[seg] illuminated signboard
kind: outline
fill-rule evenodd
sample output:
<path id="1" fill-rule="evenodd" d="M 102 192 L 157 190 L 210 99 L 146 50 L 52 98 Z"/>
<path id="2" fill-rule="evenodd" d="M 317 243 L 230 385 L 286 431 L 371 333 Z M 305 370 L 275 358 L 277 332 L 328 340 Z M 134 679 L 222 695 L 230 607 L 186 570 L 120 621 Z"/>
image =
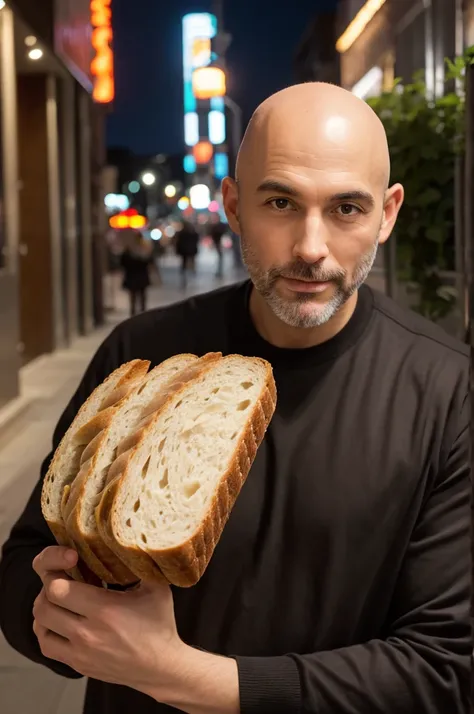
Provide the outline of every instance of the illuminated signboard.
<path id="1" fill-rule="evenodd" d="M 182 25 L 183 33 L 183 71 L 185 106 L 185 113 L 196 112 L 196 100 L 193 93 L 192 78 L 193 72 L 196 68 L 208 65 L 211 61 L 211 39 L 216 35 L 217 29 L 217 19 L 213 14 L 207 13 L 191 13 L 184 16 Z"/>
<path id="2" fill-rule="evenodd" d="M 92 42 L 91 38 L 92 32 L 91 21 L 90 0 L 56 0 L 54 8 L 54 50 L 71 73 L 87 92 L 92 92 L 93 86 L 90 68 L 93 57 Z"/>
<path id="3" fill-rule="evenodd" d="M 114 64 L 114 56 L 112 48 L 113 38 L 111 0 L 91 0 L 90 5 L 92 32 L 92 44 L 94 55 L 91 66 L 91 73 L 94 79 L 93 96 L 94 101 L 103 104 L 111 103 L 115 97 Z"/>

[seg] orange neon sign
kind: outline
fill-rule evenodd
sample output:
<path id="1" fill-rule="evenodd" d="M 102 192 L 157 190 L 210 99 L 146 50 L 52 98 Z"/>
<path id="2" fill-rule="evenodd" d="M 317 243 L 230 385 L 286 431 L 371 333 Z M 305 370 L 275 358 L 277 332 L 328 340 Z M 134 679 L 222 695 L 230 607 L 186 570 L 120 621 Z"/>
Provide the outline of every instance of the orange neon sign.
<path id="1" fill-rule="evenodd" d="M 132 229 L 137 230 L 145 228 L 148 222 L 146 217 L 138 214 L 135 209 L 131 209 L 111 217 L 109 220 L 110 227 L 117 230 L 128 229 Z"/>
<path id="2" fill-rule="evenodd" d="M 113 40 L 111 0 L 91 0 L 90 6 L 91 14 L 91 23 L 93 28 L 92 37 L 92 45 L 95 52 L 94 58 L 91 64 L 91 73 L 94 78 L 93 98 L 96 102 L 104 104 L 112 102 L 115 97 L 114 62 L 114 54 L 111 46 Z"/>

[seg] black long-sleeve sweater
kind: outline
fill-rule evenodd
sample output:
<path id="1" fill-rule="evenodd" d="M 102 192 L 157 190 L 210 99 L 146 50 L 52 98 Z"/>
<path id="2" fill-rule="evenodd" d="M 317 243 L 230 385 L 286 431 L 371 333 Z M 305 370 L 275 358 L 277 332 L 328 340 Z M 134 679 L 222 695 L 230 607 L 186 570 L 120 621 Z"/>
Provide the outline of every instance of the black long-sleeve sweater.
<path id="1" fill-rule="evenodd" d="M 245 283 L 138 316 L 118 327 L 98 351 L 56 429 L 53 442 L 55 448 L 84 399 L 117 365 L 136 357 L 150 359 L 153 365 L 176 353 L 216 351 L 264 356 L 273 364 L 278 391 L 277 412 L 208 569 L 199 584 L 190 590 L 173 590 L 179 635 L 189 644 L 238 659 L 242 714 L 464 714 L 468 711 L 471 634 L 469 618 L 470 582 L 470 489 L 468 443 L 468 351 L 422 318 L 399 309 L 388 299 L 362 287 L 354 317 L 334 339 L 308 350 L 278 349 L 265 342 L 255 331 L 248 312 L 249 284 Z M 0 570 L 0 625 L 9 643 L 27 657 L 71 678 L 77 674 L 42 656 L 32 630 L 32 606 L 41 584 L 30 566 L 35 555 L 54 542 L 40 513 L 40 481 L 5 545 Z M 85 705 L 86 714 L 156 714 L 173 711 L 132 690 L 90 680 Z"/>

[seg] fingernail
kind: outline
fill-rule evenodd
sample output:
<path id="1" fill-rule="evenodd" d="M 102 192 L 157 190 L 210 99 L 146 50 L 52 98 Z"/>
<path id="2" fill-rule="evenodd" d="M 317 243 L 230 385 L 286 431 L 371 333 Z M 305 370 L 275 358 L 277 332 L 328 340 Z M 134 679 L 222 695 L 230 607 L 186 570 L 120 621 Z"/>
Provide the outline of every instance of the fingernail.
<path id="1" fill-rule="evenodd" d="M 72 550 L 68 550 L 65 555 L 65 558 L 68 563 L 73 564 L 75 563 L 76 559 L 76 552 Z"/>

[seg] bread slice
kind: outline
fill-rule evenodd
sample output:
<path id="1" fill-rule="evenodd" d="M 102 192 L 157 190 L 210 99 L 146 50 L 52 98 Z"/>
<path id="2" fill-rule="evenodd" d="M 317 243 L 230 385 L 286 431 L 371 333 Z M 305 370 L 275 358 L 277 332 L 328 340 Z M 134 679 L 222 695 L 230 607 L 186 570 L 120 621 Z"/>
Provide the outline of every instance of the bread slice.
<path id="1" fill-rule="evenodd" d="M 133 360 L 118 368 L 101 384 L 93 392 L 81 407 L 57 448 L 43 483 L 41 505 L 43 515 L 58 544 L 75 547 L 74 543 L 67 532 L 62 516 L 61 505 L 64 489 L 68 487 L 77 474 L 82 453 L 87 445 L 90 434 L 84 427 L 94 417 L 99 421 L 107 421 L 107 413 L 139 382 L 145 377 L 150 365 L 150 361 L 140 360 Z M 91 580 L 91 574 L 87 569 L 80 566 L 70 573 L 77 580 Z"/>
<path id="2" fill-rule="evenodd" d="M 162 393 L 173 385 L 181 385 L 205 365 L 221 357 L 221 354 L 211 354 L 199 359 L 194 355 L 182 354 L 168 359 L 153 369 L 137 387 L 112 411 L 108 422 L 102 430 L 91 442 L 82 455 L 80 470 L 62 504 L 64 519 L 68 532 L 77 546 L 81 558 L 101 579 L 109 584 L 129 585 L 138 579 L 105 543 L 100 536 L 96 524 L 95 513 L 112 464 L 119 465 L 126 454 L 137 442 L 146 423 L 152 419 L 162 400 Z M 148 576 L 163 579 L 155 564 L 143 554 L 143 566 L 149 571 Z M 98 568 L 97 562 L 103 566 Z"/>
<path id="3" fill-rule="evenodd" d="M 144 430 L 139 442 L 127 457 L 123 472 L 107 485 L 97 512 L 98 528 L 103 537 L 137 575 L 145 579 L 147 573 L 139 573 L 136 564 L 145 552 L 157 564 L 169 583 L 183 587 L 193 586 L 203 575 L 252 464 L 274 412 L 276 401 L 276 389 L 271 367 L 265 360 L 231 355 L 219 360 L 197 377 L 169 395 L 154 418 Z"/>
<path id="4" fill-rule="evenodd" d="M 111 465 L 107 473 L 105 486 L 118 481 L 136 445 L 140 441 L 145 430 L 168 399 L 175 393 L 182 389 L 184 385 L 209 370 L 217 360 L 221 359 L 221 353 L 209 353 L 191 362 L 187 368 L 180 372 L 164 386 L 145 409 L 142 421 L 129 436 L 125 437 L 117 450 L 117 458 Z M 109 496 L 111 492 L 106 489 L 100 496 L 100 500 L 95 512 L 95 518 L 97 530 L 100 541 L 122 562 L 126 564 L 135 575 L 134 582 L 137 577 L 141 580 L 167 582 L 154 560 L 141 550 L 132 557 L 133 564 L 133 570 L 130 566 L 130 554 L 126 548 L 124 552 L 108 530 L 102 527 L 108 516 L 109 498 L 102 498 L 106 490 Z"/>

